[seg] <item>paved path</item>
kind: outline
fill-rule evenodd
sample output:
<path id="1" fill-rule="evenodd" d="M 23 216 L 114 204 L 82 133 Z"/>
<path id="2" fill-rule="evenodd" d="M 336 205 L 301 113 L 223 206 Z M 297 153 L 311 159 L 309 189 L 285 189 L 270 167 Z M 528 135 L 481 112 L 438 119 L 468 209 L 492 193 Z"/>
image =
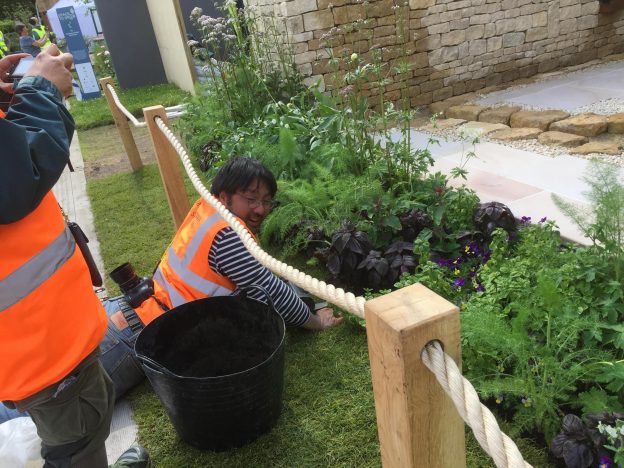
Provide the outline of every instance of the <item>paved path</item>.
<path id="1" fill-rule="evenodd" d="M 449 174 L 453 168 L 464 164 L 468 172 L 467 180 L 460 179 L 452 180 L 451 185 L 464 185 L 476 191 L 482 202 L 499 201 L 509 206 L 516 217 L 529 216 L 534 223 L 545 217 L 556 222 L 564 238 L 582 244 L 590 243 L 570 220 L 560 212 L 553 200 L 553 194 L 567 201 L 586 207 L 587 201 L 584 193 L 588 188 L 583 180 L 589 161 L 568 155 L 553 157 L 540 155 L 532 152 L 511 148 L 500 144 L 488 142 L 479 143 L 474 147 L 470 144 L 457 141 L 441 141 L 437 144 L 429 144 L 430 135 L 420 131 L 412 130 L 411 136 L 413 148 L 424 148 L 428 146 L 435 160 L 433 170 Z M 466 155 L 473 150 L 477 156 L 466 161 Z M 392 137 L 399 138 L 397 131 Z"/>
<path id="2" fill-rule="evenodd" d="M 504 102 L 521 105 L 562 110 L 574 113 L 580 108 L 601 101 L 609 99 L 624 99 L 624 82 L 622 78 L 624 71 L 624 61 L 605 64 L 599 67 L 585 70 L 579 70 L 565 75 L 561 75 L 511 90 L 492 93 L 476 101 L 477 104 L 488 105 Z"/>
<path id="3" fill-rule="evenodd" d="M 84 164 L 77 134 L 74 135 L 70 149 L 70 159 L 75 172 L 70 172 L 67 168 L 53 189 L 55 196 L 70 220 L 77 222 L 82 228 L 89 240 L 89 248 L 98 266 L 100 273 L 104 276 L 105 272 L 98 242 L 95 232 L 90 202 L 86 190 L 86 181 L 84 173 Z M 133 419 L 132 409 L 128 400 L 122 399 L 116 405 L 111 426 L 111 433 L 106 443 L 109 463 L 113 463 L 128 447 L 135 443 L 138 429 Z"/>

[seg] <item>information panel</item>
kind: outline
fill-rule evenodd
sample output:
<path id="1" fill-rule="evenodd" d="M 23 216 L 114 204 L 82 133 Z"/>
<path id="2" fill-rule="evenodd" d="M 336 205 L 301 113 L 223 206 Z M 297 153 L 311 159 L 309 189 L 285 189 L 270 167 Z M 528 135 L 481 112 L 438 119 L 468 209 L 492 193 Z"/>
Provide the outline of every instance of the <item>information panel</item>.
<path id="1" fill-rule="evenodd" d="M 85 43 L 74 8 L 70 6 L 57 9 L 58 18 L 66 40 L 69 52 L 73 55 L 75 68 L 79 78 L 82 90 L 82 99 L 85 100 L 100 97 L 101 93 L 90 59 L 88 49 Z"/>

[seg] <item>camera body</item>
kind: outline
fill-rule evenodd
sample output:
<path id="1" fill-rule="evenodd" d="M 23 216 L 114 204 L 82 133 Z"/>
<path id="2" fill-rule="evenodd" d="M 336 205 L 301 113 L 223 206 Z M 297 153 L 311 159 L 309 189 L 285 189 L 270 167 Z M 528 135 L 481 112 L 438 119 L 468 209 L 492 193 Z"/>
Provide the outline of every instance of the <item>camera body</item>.
<path id="1" fill-rule="evenodd" d="M 154 294 L 153 280 L 148 277 L 138 277 L 132 265 L 127 262 L 118 267 L 109 274 L 110 278 L 118 285 L 128 305 L 133 308 L 137 307 Z"/>

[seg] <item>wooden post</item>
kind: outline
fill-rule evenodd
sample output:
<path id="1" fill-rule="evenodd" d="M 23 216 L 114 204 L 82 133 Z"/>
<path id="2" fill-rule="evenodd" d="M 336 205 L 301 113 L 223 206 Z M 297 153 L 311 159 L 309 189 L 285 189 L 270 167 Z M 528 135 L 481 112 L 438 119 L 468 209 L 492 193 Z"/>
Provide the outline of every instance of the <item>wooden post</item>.
<path id="1" fill-rule="evenodd" d="M 143 109 L 145 120 L 149 129 L 162 180 L 164 186 L 174 222 L 177 228 L 181 225 L 189 210 L 190 206 L 186 192 L 178 155 L 175 149 L 156 124 L 155 117 L 159 116 L 170 129 L 170 125 L 164 106 L 154 106 Z"/>
<path id="2" fill-rule="evenodd" d="M 112 77 L 106 77 L 101 79 L 100 80 L 100 84 L 105 95 L 111 112 L 129 160 L 133 171 L 135 172 L 142 169 L 143 165 L 133 136 L 129 126 L 127 117 L 119 110 L 107 85 L 115 86 Z"/>
<path id="3" fill-rule="evenodd" d="M 382 462 L 383 467 L 410 468 L 434 467 L 441 468 L 465 468 L 464 424 L 451 400 L 439 384 L 434 375 L 422 362 L 420 355 L 423 348 L 429 341 L 436 339 L 442 343 L 445 351 L 460 366 L 461 362 L 459 313 L 458 308 L 419 283 L 366 302 L 365 307 L 368 343 Z"/>

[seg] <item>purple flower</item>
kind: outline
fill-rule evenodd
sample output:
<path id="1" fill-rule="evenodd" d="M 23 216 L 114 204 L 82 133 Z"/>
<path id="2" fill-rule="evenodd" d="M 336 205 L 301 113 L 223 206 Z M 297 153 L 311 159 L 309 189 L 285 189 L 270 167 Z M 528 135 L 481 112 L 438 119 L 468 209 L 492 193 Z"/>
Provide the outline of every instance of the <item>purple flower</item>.
<path id="1" fill-rule="evenodd" d="M 613 460 L 609 457 L 605 455 L 600 457 L 599 461 L 598 468 L 609 468 L 613 466 Z"/>
<path id="2" fill-rule="evenodd" d="M 460 278 L 455 279 L 452 286 L 454 287 L 452 288 L 457 288 L 465 286 L 466 282 L 465 278 L 460 277 Z"/>
<path id="3" fill-rule="evenodd" d="M 520 220 L 521 223 L 526 224 L 530 224 L 531 222 L 531 217 L 526 216 L 522 216 Z"/>
<path id="4" fill-rule="evenodd" d="M 546 223 L 547 217 L 544 217 L 540 219 L 539 224 L 543 224 L 545 221 Z"/>
<path id="5" fill-rule="evenodd" d="M 476 292 L 484 292 L 485 290 L 485 289 L 481 283 L 477 283 L 477 287 L 475 289 Z"/>

